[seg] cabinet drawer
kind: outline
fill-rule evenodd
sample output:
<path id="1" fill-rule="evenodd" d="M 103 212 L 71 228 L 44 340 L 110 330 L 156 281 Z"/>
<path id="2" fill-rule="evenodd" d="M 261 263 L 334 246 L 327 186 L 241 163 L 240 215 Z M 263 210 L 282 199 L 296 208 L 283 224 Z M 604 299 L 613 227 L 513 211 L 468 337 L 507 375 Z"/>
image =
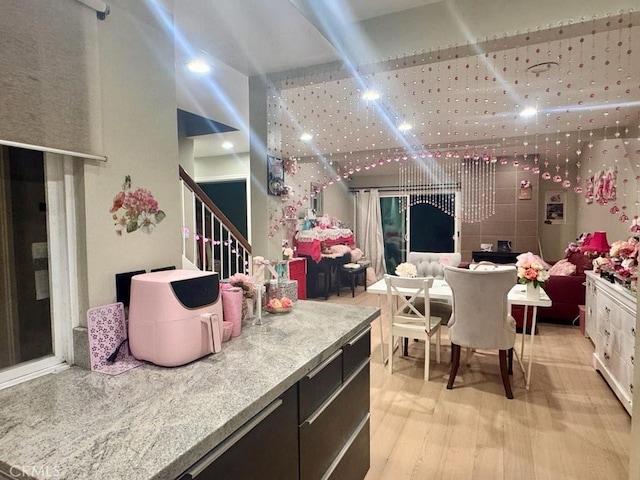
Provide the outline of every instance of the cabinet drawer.
<path id="1" fill-rule="evenodd" d="M 370 467 L 370 416 L 367 415 L 349 443 L 344 451 L 344 455 L 339 458 L 336 466 L 331 470 L 327 480 L 364 479 Z"/>
<path id="2" fill-rule="evenodd" d="M 343 379 L 347 379 L 370 355 L 371 347 L 371 328 L 370 326 L 358 334 L 343 347 Z"/>
<path id="3" fill-rule="evenodd" d="M 601 294 L 598 299 L 597 309 L 598 321 L 598 328 L 600 331 L 609 330 L 612 326 L 617 326 L 617 322 L 615 319 L 617 309 L 614 304 L 612 300 L 606 294 Z"/>
<path id="4" fill-rule="evenodd" d="M 295 385 L 285 392 L 280 398 L 213 450 L 181 476 L 179 480 L 210 480 L 226 478 L 237 480 L 252 480 L 258 478 L 289 480 L 298 479 L 298 428 L 296 414 L 296 390 Z"/>
<path id="5" fill-rule="evenodd" d="M 338 350 L 331 356 L 299 381 L 299 423 L 303 422 L 324 402 L 339 388 L 342 383 L 342 350 Z"/>
<path id="6" fill-rule="evenodd" d="M 628 397 L 631 397 L 631 387 L 633 372 L 632 368 L 618 355 L 613 355 L 609 361 L 609 366 L 612 374 L 620 384 L 621 389 L 625 392 Z"/>
<path id="7" fill-rule="evenodd" d="M 370 386 L 369 371 L 369 363 L 367 360 L 342 386 L 339 390 L 308 419 L 300 427 L 300 480 L 319 480 L 339 456 L 344 446 L 352 436 L 369 412 L 369 390 Z"/>

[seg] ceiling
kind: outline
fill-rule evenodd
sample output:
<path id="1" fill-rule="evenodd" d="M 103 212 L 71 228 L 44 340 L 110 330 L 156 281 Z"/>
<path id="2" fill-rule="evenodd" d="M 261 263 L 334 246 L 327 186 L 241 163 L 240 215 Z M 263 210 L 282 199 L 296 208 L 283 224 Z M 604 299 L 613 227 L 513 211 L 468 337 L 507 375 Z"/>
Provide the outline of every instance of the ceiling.
<path id="1" fill-rule="evenodd" d="M 555 156 L 562 140 L 562 155 L 576 156 L 578 137 L 585 142 L 590 134 L 600 136 L 623 132 L 626 125 L 637 126 L 639 65 L 638 36 L 627 33 L 637 29 L 616 29 L 592 36 L 590 19 L 606 30 L 605 20 L 619 19 L 607 12 L 630 11 L 634 1 L 584 2 L 579 13 L 575 11 L 575 2 L 565 0 L 530 2 L 475 2 L 471 0 L 326 0 L 250 0 L 234 1 L 192 0 L 172 6 L 176 28 L 176 70 L 197 52 L 206 55 L 214 66 L 214 79 L 207 83 L 178 75 L 178 81 L 189 93 L 184 108 L 237 128 L 237 133 L 197 137 L 194 144 L 196 157 L 229 154 L 218 146 L 226 139 L 235 143 L 235 153 L 248 151 L 248 77 L 266 74 L 275 81 L 285 79 L 286 116 L 278 117 L 283 125 L 281 156 L 320 156 L 333 161 L 352 152 L 364 152 L 355 161 L 365 164 L 406 147 L 446 152 L 484 149 L 500 155 L 549 152 Z M 559 67 L 539 75 L 524 73 L 528 66 L 545 61 L 557 61 Z M 373 83 L 383 96 L 374 104 L 360 101 L 362 91 Z M 533 102 L 540 112 L 529 120 L 519 116 L 519 110 Z M 396 126 L 408 118 L 415 128 L 401 135 Z M 312 142 L 300 142 L 300 132 L 314 129 Z M 347 65 L 358 71 L 355 79 L 342 77 Z M 574 25 L 587 18 L 582 32 Z M 401 64 L 404 56 L 417 63 Z M 380 72 L 391 67 L 393 74 Z M 462 52 L 471 49 L 469 58 Z M 444 57 L 457 54 L 459 59 Z M 308 97 L 306 102 L 294 100 Z"/>

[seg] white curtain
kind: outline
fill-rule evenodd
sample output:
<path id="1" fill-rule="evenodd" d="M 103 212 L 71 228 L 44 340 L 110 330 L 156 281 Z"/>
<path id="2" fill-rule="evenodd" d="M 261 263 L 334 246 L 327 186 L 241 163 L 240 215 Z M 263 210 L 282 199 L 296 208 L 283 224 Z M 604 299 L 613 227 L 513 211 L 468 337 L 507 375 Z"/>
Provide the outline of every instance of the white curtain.
<path id="1" fill-rule="evenodd" d="M 377 189 L 372 189 L 369 191 L 357 191 L 356 196 L 356 236 L 359 247 L 363 250 L 364 254 L 371 260 L 371 266 L 374 270 L 378 279 L 382 278 L 386 271 L 384 260 L 384 249 L 382 225 L 379 193 Z"/>

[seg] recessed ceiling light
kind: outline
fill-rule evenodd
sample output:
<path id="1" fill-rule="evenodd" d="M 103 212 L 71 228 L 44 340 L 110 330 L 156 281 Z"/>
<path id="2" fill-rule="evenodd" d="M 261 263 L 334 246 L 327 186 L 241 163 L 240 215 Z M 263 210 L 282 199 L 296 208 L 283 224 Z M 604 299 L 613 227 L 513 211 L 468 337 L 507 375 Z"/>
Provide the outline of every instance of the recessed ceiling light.
<path id="1" fill-rule="evenodd" d="M 534 107 L 530 107 L 532 106 L 524 108 L 520 113 L 520 116 L 523 117 L 529 117 L 533 116 L 537 114 L 537 109 Z"/>
<path id="2" fill-rule="evenodd" d="M 307 132 L 305 132 L 301 134 L 300 139 L 302 141 L 310 141 L 313 137 L 313 135 Z"/>
<path id="3" fill-rule="evenodd" d="M 223 149 L 228 150 L 232 149 L 234 146 L 234 144 L 229 141 L 224 141 L 221 146 L 222 146 Z"/>
<path id="4" fill-rule="evenodd" d="M 189 61 L 186 65 L 189 70 L 194 73 L 206 73 L 210 72 L 212 68 L 210 64 L 200 59 L 194 59 L 196 60 Z"/>
<path id="5" fill-rule="evenodd" d="M 380 98 L 380 93 L 375 90 L 366 90 L 362 95 L 361 99 L 365 100 L 370 101 L 376 100 Z"/>
<path id="6" fill-rule="evenodd" d="M 406 122 L 402 122 L 398 127 L 398 130 L 405 132 L 410 130 L 414 127 L 412 125 Z"/>
<path id="7" fill-rule="evenodd" d="M 548 62 L 544 62 L 533 65 L 527 68 L 526 71 L 528 73 L 532 73 L 538 75 L 549 71 L 559 66 L 559 62 L 550 61 Z"/>

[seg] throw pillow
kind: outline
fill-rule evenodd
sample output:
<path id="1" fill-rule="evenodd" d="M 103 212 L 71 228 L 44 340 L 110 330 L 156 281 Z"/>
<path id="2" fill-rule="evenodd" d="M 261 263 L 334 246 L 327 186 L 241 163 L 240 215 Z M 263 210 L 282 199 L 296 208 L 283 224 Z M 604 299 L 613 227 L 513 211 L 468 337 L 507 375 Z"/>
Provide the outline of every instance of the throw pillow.
<path id="1" fill-rule="evenodd" d="M 570 276 L 575 274 L 577 267 L 566 259 L 562 259 L 554 264 L 550 269 L 549 272 L 550 275 L 559 276 Z"/>
<path id="2" fill-rule="evenodd" d="M 571 253 L 567 259 L 571 263 L 576 266 L 576 274 L 580 275 L 584 274 L 584 271 L 593 269 L 592 260 L 587 256 L 579 252 Z"/>
<path id="3" fill-rule="evenodd" d="M 363 253 L 361 249 L 357 248 L 355 248 L 351 250 L 351 261 L 355 263 L 357 263 L 363 257 Z"/>

